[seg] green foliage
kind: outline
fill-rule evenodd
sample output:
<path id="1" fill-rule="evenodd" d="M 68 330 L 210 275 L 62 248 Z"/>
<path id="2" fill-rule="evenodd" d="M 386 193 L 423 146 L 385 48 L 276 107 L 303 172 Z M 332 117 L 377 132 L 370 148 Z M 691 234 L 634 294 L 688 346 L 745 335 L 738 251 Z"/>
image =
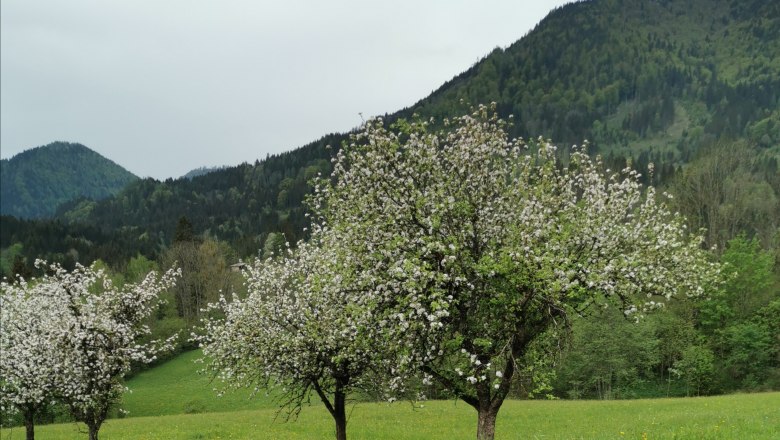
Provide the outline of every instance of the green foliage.
<path id="1" fill-rule="evenodd" d="M 654 328 L 654 332 L 658 342 L 658 357 L 653 363 L 655 381 L 649 381 L 650 384 L 664 380 L 666 386 L 662 393 L 656 393 L 657 396 L 680 396 L 684 391 L 677 393 L 672 390 L 673 380 L 677 378 L 670 372 L 676 362 L 681 359 L 685 350 L 694 345 L 700 344 L 703 337 L 694 324 L 692 316 L 694 308 L 689 300 L 672 305 L 663 313 L 658 313 L 648 320 Z"/>
<path id="2" fill-rule="evenodd" d="M 707 347 L 696 345 L 691 345 L 683 351 L 679 360 L 675 362 L 672 371 L 674 374 L 684 379 L 687 385 L 688 394 L 699 395 L 706 394 L 709 390 L 714 372 L 714 355 L 711 350 Z"/>
<path id="3" fill-rule="evenodd" d="M 165 268 L 176 267 L 181 268 L 182 276 L 172 290 L 176 312 L 175 317 L 181 318 L 189 324 L 194 323 L 200 315 L 200 311 L 209 304 L 217 301 L 220 293 L 226 293 L 237 292 L 242 279 L 240 274 L 231 272 L 227 262 L 234 260 L 233 251 L 226 244 L 210 239 L 204 239 L 196 241 L 176 241 L 166 250 L 161 259 L 161 263 Z"/>
<path id="4" fill-rule="evenodd" d="M 770 379 L 779 366 L 777 354 L 780 350 L 780 334 L 776 312 L 780 296 L 780 291 L 776 287 L 775 260 L 771 253 L 762 249 L 757 239 L 748 239 L 742 234 L 730 241 L 721 258 L 725 264 L 726 283 L 713 293 L 709 299 L 701 302 L 698 306 L 700 327 L 706 336 L 710 347 L 718 355 L 717 368 L 719 386 L 725 389 L 758 389 L 775 386 Z"/>
<path id="5" fill-rule="evenodd" d="M 192 170 L 188 172 L 182 176 L 183 178 L 192 179 L 196 177 L 227 168 L 228 167 L 222 166 L 217 166 L 215 167 L 200 167 Z"/>
<path id="6" fill-rule="evenodd" d="M 263 247 L 262 254 L 262 258 L 268 258 L 280 255 L 280 251 L 284 248 L 285 244 L 285 240 L 283 235 L 279 233 L 274 232 L 270 232 L 267 236 Z"/>
<path id="7" fill-rule="evenodd" d="M 757 238 L 764 247 L 777 246 L 778 242 L 773 242 L 780 225 L 780 175 L 777 171 L 777 159 L 743 142 L 722 142 L 703 149 L 700 154 L 683 172 L 676 175 L 670 189 L 674 195 L 677 209 L 687 217 L 694 228 L 706 228 L 706 245 L 715 246 L 719 253 L 726 248 L 727 242 L 742 232 Z"/>
<path id="8" fill-rule="evenodd" d="M 139 254 L 155 260 L 159 251 L 159 243 L 151 240 L 150 236 L 140 233 L 135 228 L 122 228 L 117 230 L 105 231 L 96 226 L 89 226 L 82 224 L 74 224 L 68 225 L 56 220 L 24 220 L 9 216 L 0 216 L 0 246 L 4 249 L 19 245 L 21 250 L 19 254 L 28 270 L 34 272 L 33 263 L 38 258 L 57 263 L 70 270 L 77 261 L 85 266 L 100 258 L 113 267 L 122 267 L 131 258 Z"/>
<path id="9" fill-rule="evenodd" d="M 641 382 L 652 379 L 652 367 L 658 363 L 660 342 L 655 333 L 656 327 L 654 320 L 646 319 L 637 322 L 625 319 L 620 311 L 611 308 L 599 311 L 592 316 L 576 320 L 572 330 L 573 335 L 572 348 L 566 352 L 558 369 L 557 388 L 564 397 L 573 398 L 592 398 L 607 399 L 636 397 L 632 392 Z"/>
<path id="10" fill-rule="evenodd" d="M 139 254 L 134 257 L 130 258 L 124 272 L 126 281 L 133 283 L 139 282 L 141 280 L 151 271 L 159 271 L 158 264 L 142 255 Z"/>
<path id="11" fill-rule="evenodd" d="M 0 214 L 27 218 L 36 218 L 52 216 L 59 205 L 77 198 L 102 199 L 115 194 L 129 183 L 137 179 L 133 174 L 95 152 L 82 145 L 62 142 L 57 142 L 22 152 L 7 160 L 0 161 Z"/>
<path id="12" fill-rule="evenodd" d="M 742 388 L 753 389 L 761 385 L 766 377 L 772 360 L 772 356 L 776 349 L 772 347 L 774 341 L 768 327 L 759 322 L 743 322 L 726 327 L 722 333 L 722 346 L 724 353 L 723 364 L 730 379 L 737 382 L 738 386 Z"/>
<path id="13" fill-rule="evenodd" d="M 563 397 L 606 397 L 597 387 L 607 371 L 612 376 L 613 397 L 661 396 L 686 394 L 695 395 L 737 390 L 777 389 L 780 385 L 780 300 L 774 256 L 762 248 L 758 239 L 741 234 L 730 241 L 720 258 L 724 265 L 724 283 L 705 298 L 694 300 L 684 300 L 674 303 L 664 312 L 646 318 L 638 325 L 624 321 L 618 316 L 602 315 L 578 321 L 574 327 L 572 348 L 566 352 L 557 368 L 556 395 Z M 638 356 L 632 347 L 646 347 L 656 343 L 655 351 L 645 351 L 647 357 Z M 641 366 L 635 375 L 631 375 L 631 368 Z"/>
<path id="14" fill-rule="evenodd" d="M 14 274 L 14 266 L 18 264 L 19 259 L 23 258 L 23 247 L 21 243 L 15 243 L 6 248 L 0 249 L 0 278 L 6 277 L 11 278 Z"/>
<path id="15" fill-rule="evenodd" d="M 126 188 L 119 197 L 97 202 L 82 199 L 67 203 L 60 209 L 57 217 L 70 223 L 43 221 L 25 221 L 4 216 L 0 220 L 0 246 L 6 248 L 17 242 L 22 243 L 29 262 L 38 256 L 61 262 L 68 268 L 76 261 L 87 264 L 99 257 L 113 265 L 120 266 L 139 252 L 149 258 L 158 259 L 161 251 L 173 241 L 177 219 L 186 216 L 192 221 L 194 234 L 205 233 L 231 243 L 242 258 L 252 255 L 262 246 L 269 232 L 281 233 L 285 238 L 294 241 L 304 236 L 303 228 L 308 225 L 301 202 L 309 187 L 307 182 L 314 174 L 330 172 L 330 158 L 333 151 L 324 149 L 327 144 L 339 145 L 341 137 L 327 136 L 295 152 L 270 157 L 253 165 L 245 164 L 189 179 L 158 181 L 151 179 L 137 180 Z M 286 203 L 277 206 L 279 184 L 286 178 Z M 3 180 L 8 174 L 3 160 Z M 71 257 L 67 256 L 71 248 L 78 252 Z M 3 194 L 3 203 L 11 199 Z M 3 192 L 9 187 L 3 183 Z"/>
<path id="16" fill-rule="evenodd" d="M 636 157 L 642 151 L 667 153 L 684 161 L 699 147 L 714 137 L 745 137 L 745 128 L 755 121 L 752 136 L 773 138 L 775 125 L 763 121 L 776 110 L 776 94 L 761 91 L 777 90 L 780 62 L 762 55 L 779 49 L 777 32 L 754 32 L 758 22 L 768 26 L 780 26 L 777 7 L 761 2 L 739 13 L 732 1 L 699 1 L 690 2 L 588 2 L 567 5 L 552 12 L 529 35 L 503 50 L 498 49 L 408 110 L 407 116 L 413 112 L 440 117 L 451 116 L 459 101 L 479 102 L 496 101 L 502 118 L 512 113 L 518 118 L 512 135 L 549 137 L 577 144 L 587 137 L 602 152 L 615 151 L 622 156 Z M 687 132 L 699 132 L 705 136 L 689 137 Z"/>
<path id="17" fill-rule="evenodd" d="M 757 238 L 749 240 L 743 234 L 729 241 L 727 249 L 721 257 L 721 261 L 725 263 L 724 272 L 727 281 L 723 288 L 729 295 L 730 305 L 734 310 L 735 318 L 741 320 L 751 316 L 758 308 L 766 303 L 771 294 L 770 289 L 774 282 L 772 274 L 775 262 L 771 253 L 762 249 Z"/>
<path id="18" fill-rule="evenodd" d="M 743 234 L 731 240 L 721 258 L 724 265 L 724 285 L 713 293 L 708 300 L 701 303 L 699 317 L 702 327 L 710 332 L 714 332 L 723 327 L 731 320 L 743 321 L 753 315 L 757 309 L 766 304 L 776 292 L 771 290 L 774 281 L 773 277 L 774 259 L 772 254 L 763 250 L 756 238 L 748 240 Z"/>
<path id="19" fill-rule="evenodd" d="M 173 243 L 184 242 L 190 242 L 195 241 L 195 236 L 192 225 L 186 217 L 180 217 L 175 230 L 174 234 Z"/>
<path id="20" fill-rule="evenodd" d="M 766 373 L 767 377 L 767 382 L 761 387 L 767 389 L 780 389 L 780 298 L 776 298 L 769 304 L 758 311 L 755 321 L 766 328 L 769 335 L 770 341 L 768 352 L 770 367 Z"/>

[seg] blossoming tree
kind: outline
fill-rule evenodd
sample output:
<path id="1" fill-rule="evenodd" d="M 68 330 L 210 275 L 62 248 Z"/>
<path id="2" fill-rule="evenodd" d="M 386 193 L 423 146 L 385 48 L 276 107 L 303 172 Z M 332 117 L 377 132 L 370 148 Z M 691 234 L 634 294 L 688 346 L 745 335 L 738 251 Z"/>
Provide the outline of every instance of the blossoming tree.
<path id="1" fill-rule="evenodd" d="M 668 210 L 651 187 L 644 191 L 634 170 L 611 173 L 582 149 L 574 148 L 566 165 L 557 161 L 554 146 L 542 140 L 530 147 L 521 141 L 507 139 L 505 125 L 484 106 L 470 114 L 448 122 L 442 131 L 432 130 L 427 122 L 397 123 L 395 131 L 386 129 L 381 120 L 368 121 L 363 132 L 338 153 L 331 179 L 320 181 L 314 200 L 315 221 L 341 232 L 338 246 L 357 256 L 354 271 L 363 274 L 363 295 L 372 299 L 374 319 L 381 322 L 387 343 L 393 344 L 399 371 L 417 369 L 440 383 L 478 411 L 477 439 L 492 439 L 499 410 L 533 343 L 548 330 L 567 325 L 569 317 L 590 307 L 620 307 L 626 315 L 637 315 L 663 305 L 665 300 L 678 295 L 697 295 L 717 277 L 718 269 L 700 248 L 701 238 L 688 232 L 681 217 Z"/>
<path id="2" fill-rule="evenodd" d="M 53 355 L 56 348 L 53 323 L 57 322 L 58 309 L 52 307 L 53 303 L 45 286 L 32 284 L 24 280 L 18 280 L 18 283 L 10 284 L 4 281 L 0 285 L 0 406 L 5 410 L 21 412 L 25 423 L 27 440 L 34 440 L 34 416 L 55 397 L 55 383 L 52 379 L 57 369 L 56 359 Z"/>
<path id="3" fill-rule="evenodd" d="M 316 226 L 310 241 L 298 243 L 297 248 L 272 259 L 257 259 L 247 272 L 248 297 L 243 300 L 235 297 L 229 302 L 223 297 L 220 304 L 211 306 L 220 310 L 218 317 L 205 320 L 203 334 L 195 337 L 203 348 L 207 371 L 228 387 L 275 388 L 283 408 L 288 408 L 288 416 L 297 414 L 313 392 L 317 394 L 334 419 L 337 439 L 346 439 L 346 399 L 352 390 L 370 391 L 375 388 L 375 376 L 367 374 L 380 365 L 374 346 L 377 334 L 368 299 L 359 289 L 361 275 L 344 263 L 350 259 L 339 247 L 337 235 L 332 231 Z"/>
<path id="4" fill-rule="evenodd" d="M 124 390 L 121 380 L 130 369 L 132 362 L 151 362 L 157 352 L 171 347 L 171 340 L 141 345 L 137 340 L 150 332 L 144 322 L 151 313 L 159 293 L 173 285 L 177 272 L 170 271 L 158 278 L 154 272 L 138 283 L 116 287 L 104 271 L 78 265 L 71 273 L 56 264 L 46 266 L 45 262 L 39 261 L 35 264 L 46 269 L 50 274 L 39 279 L 24 283 L 3 286 L 3 358 L 0 382 L 5 386 L 11 384 L 16 395 L 37 397 L 44 389 L 46 397 L 53 396 L 67 404 L 75 419 L 87 424 L 90 440 L 97 440 L 99 430 L 113 404 L 117 402 Z M 37 382 L 16 382 L 15 378 L 31 370 L 42 375 Z M 5 321 L 6 306 L 14 303 L 12 321 Z M 23 337 L 29 334 L 36 336 L 34 351 L 26 348 L 31 342 Z M 35 402 L 37 398 L 25 397 L 27 402 Z M 14 353 L 13 358 L 6 359 L 5 353 Z M 28 353 L 35 357 L 23 359 Z"/>

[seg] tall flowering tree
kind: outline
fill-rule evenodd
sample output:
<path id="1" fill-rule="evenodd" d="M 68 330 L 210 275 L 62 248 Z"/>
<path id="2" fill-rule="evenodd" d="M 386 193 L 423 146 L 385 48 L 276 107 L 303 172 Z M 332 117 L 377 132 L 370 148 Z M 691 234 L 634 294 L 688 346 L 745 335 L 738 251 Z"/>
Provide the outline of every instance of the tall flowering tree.
<path id="1" fill-rule="evenodd" d="M 3 285 L 3 345 L 8 341 L 8 351 L 15 354 L 12 359 L 6 359 L 6 345 L 3 346 L 2 381 L 4 387 L 11 383 L 16 394 L 26 393 L 34 395 L 43 383 L 47 398 L 51 395 L 67 404 L 75 419 L 87 424 L 90 440 L 97 440 L 99 430 L 111 407 L 119 400 L 124 389 L 121 381 L 133 362 L 151 362 L 158 351 L 170 348 L 171 340 L 150 344 L 139 344 L 138 339 L 150 332 L 144 322 L 151 313 L 159 294 L 173 285 L 178 272 L 170 271 L 159 278 L 152 272 L 140 283 L 115 286 L 105 272 L 91 267 L 78 266 L 70 273 L 57 264 L 48 266 L 40 260 L 37 265 L 45 268 L 49 274 L 39 279 L 14 285 Z M 37 335 L 36 358 L 25 360 L 26 344 L 22 337 L 27 334 Z M 15 381 L 14 377 L 27 373 L 31 368 L 42 375 L 38 382 Z M 6 306 L 12 302 L 18 305 L 11 321 L 5 321 Z M 41 365 L 30 366 L 34 362 Z"/>
<path id="2" fill-rule="evenodd" d="M 295 250 L 288 249 L 281 255 L 268 260 L 257 259 L 247 272 L 248 297 L 242 300 L 235 297 L 229 302 L 224 298 L 214 307 L 220 309 L 219 318 L 206 319 L 203 334 L 195 337 L 200 343 L 207 361 L 205 370 L 229 387 L 273 388 L 279 393 L 281 406 L 288 409 L 288 415 L 296 415 L 314 392 L 334 418 L 336 439 L 346 439 L 346 404 L 349 393 L 355 390 L 370 391 L 376 388 L 374 371 L 381 365 L 375 346 L 380 333 L 371 313 L 370 297 L 363 295 L 360 289 L 362 275 L 345 262 L 352 260 L 339 245 L 339 237 L 332 231 L 315 225 L 311 241 L 298 243 Z"/>
<path id="3" fill-rule="evenodd" d="M 629 317 L 659 307 L 672 296 L 700 294 L 717 276 L 718 269 L 700 248 L 701 238 L 688 232 L 681 217 L 669 211 L 651 187 L 643 191 L 636 172 L 628 169 L 614 174 L 604 169 L 599 159 L 591 159 L 583 149 L 574 148 L 566 165 L 557 161 L 554 146 L 542 140 L 530 147 L 521 141 L 507 139 L 504 123 L 482 106 L 469 115 L 445 123 L 444 131 L 433 131 L 426 122 L 397 123 L 394 130 L 387 130 L 381 120 L 373 120 L 338 154 L 331 179 L 321 181 L 312 203 L 318 224 L 326 224 L 343 237 L 337 245 L 356 257 L 353 270 L 363 277 L 363 295 L 372 299 L 374 318 L 382 323 L 385 343 L 393 345 L 399 371 L 418 369 L 450 390 L 478 412 L 477 439 L 493 439 L 496 416 L 532 346 L 546 331 L 567 325 L 569 317 L 592 307 L 620 307 Z"/>
<path id="4" fill-rule="evenodd" d="M 0 405 L 3 410 L 21 413 L 25 423 L 27 440 L 34 440 L 34 416 L 55 397 L 54 377 L 58 367 L 57 360 L 53 354 L 56 350 L 56 330 L 53 324 L 59 321 L 59 310 L 55 307 L 48 290 L 45 286 L 18 279 L 18 283 L 10 284 L 4 281 L 0 285 Z"/>

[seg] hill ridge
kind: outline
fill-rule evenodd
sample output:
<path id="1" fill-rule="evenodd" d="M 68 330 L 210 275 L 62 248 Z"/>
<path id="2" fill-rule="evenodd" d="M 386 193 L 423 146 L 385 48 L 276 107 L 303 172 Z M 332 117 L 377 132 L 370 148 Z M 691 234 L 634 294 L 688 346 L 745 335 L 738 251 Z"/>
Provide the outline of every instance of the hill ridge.
<path id="1" fill-rule="evenodd" d="M 115 162 L 80 143 L 58 141 L 23 151 L 7 159 L 2 159 L 2 197 L 0 201 L 0 214 L 11 215 L 22 218 L 39 218 L 52 216 L 59 205 L 77 198 L 102 199 L 118 193 L 125 185 L 139 178 Z"/>

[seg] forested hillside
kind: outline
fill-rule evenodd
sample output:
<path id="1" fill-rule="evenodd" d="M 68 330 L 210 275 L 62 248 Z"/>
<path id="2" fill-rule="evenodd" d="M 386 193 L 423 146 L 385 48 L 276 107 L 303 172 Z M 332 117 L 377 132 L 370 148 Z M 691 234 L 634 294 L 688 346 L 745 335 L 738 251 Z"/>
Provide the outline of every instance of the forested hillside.
<path id="1" fill-rule="evenodd" d="M 472 102 L 496 101 L 502 116 L 516 115 L 514 134 L 521 136 L 546 136 L 564 144 L 579 143 L 586 138 L 601 152 L 636 156 L 645 151 L 659 162 L 688 161 L 700 146 L 721 138 L 745 138 L 764 148 L 776 147 L 780 139 L 780 114 L 777 108 L 780 62 L 774 55 L 780 51 L 780 4 L 769 1 L 610 1 L 572 3 L 553 12 L 525 37 L 505 50 L 497 49 L 483 60 L 413 107 L 413 111 L 441 118 L 455 114 L 461 100 Z"/>
<path id="2" fill-rule="evenodd" d="M 501 117 L 514 116 L 513 135 L 528 137 L 544 136 L 563 146 L 588 140 L 592 152 L 604 155 L 607 165 L 615 170 L 628 162 L 646 174 L 646 181 L 669 188 L 678 196 L 679 209 L 689 215 L 694 224 L 710 228 L 708 244 L 721 246 L 740 231 L 758 235 L 764 247 L 776 247 L 780 190 L 777 165 L 780 155 L 780 61 L 774 55 L 780 52 L 780 5 L 771 1 L 604 1 L 577 2 L 553 11 L 533 31 L 506 49 L 497 49 L 415 105 L 386 117 L 390 121 L 415 114 L 440 119 L 463 113 L 469 104 L 496 101 Z M 157 181 L 150 179 L 137 181 L 115 196 L 102 201 L 80 200 L 61 207 L 56 216 L 63 221 L 93 225 L 110 235 L 119 231 L 136 237 L 136 250 L 153 258 L 170 243 L 177 220 L 185 216 L 197 232 L 228 243 L 244 258 L 277 244 L 281 236 L 293 242 L 301 237 L 306 220 L 301 202 L 310 188 L 306 182 L 319 172 L 330 172 L 330 159 L 347 136 L 335 133 L 291 152 L 188 179 Z M 730 159 L 740 162 L 716 169 L 722 185 L 714 187 L 701 181 L 714 165 L 733 146 L 742 153 Z M 19 241 L 28 257 L 34 253 L 20 228 L 18 234 L 4 237 L 3 248 Z"/>
<path id="3" fill-rule="evenodd" d="M 200 167 L 192 170 L 180 177 L 182 177 L 190 179 L 213 172 L 221 170 L 228 167 L 222 166 L 208 167 Z"/>
<path id="4" fill-rule="evenodd" d="M 0 201 L 0 214 L 24 218 L 38 218 L 52 216 L 59 205 L 78 197 L 100 200 L 115 194 L 129 183 L 137 179 L 132 173 L 81 144 L 61 142 L 55 142 L 48 145 L 28 150 L 18 154 L 11 158 L 0 161 L 1 190 Z"/>

